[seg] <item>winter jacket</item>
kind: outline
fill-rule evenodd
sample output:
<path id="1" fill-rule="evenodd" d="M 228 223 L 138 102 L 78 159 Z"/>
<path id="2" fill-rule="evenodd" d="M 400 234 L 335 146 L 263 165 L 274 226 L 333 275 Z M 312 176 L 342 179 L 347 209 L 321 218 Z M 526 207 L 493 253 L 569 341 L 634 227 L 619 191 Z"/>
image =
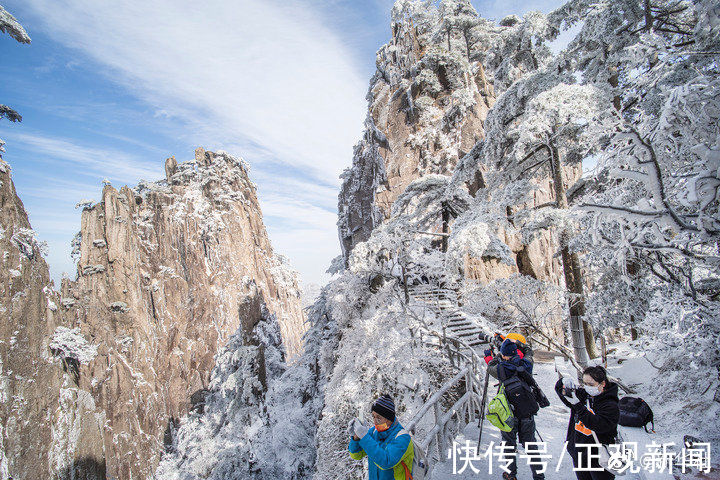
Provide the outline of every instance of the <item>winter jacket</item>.
<path id="1" fill-rule="evenodd" d="M 528 374 L 532 374 L 533 366 L 533 354 L 532 349 L 528 346 L 524 346 L 525 354 L 518 348 L 518 355 L 512 357 L 508 360 L 503 360 L 501 356 L 494 358 L 490 356 L 486 357 L 485 360 L 488 366 L 488 371 L 490 375 L 497 379 L 498 377 L 498 364 L 500 364 L 504 367 L 508 377 L 516 372 L 518 366 L 522 366 Z"/>
<path id="2" fill-rule="evenodd" d="M 389 429 L 383 432 L 378 432 L 374 426 L 370 428 L 367 434 L 359 440 L 351 439 L 349 445 L 350 456 L 355 460 L 359 460 L 366 456 L 368 457 L 369 473 L 369 480 L 409 480 L 409 476 L 406 477 L 406 465 L 409 472 L 412 468 L 414 453 L 414 446 L 409 432 L 404 429 L 396 418 Z"/>
<path id="3" fill-rule="evenodd" d="M 613 444 L 617 435 L 617 427 L 619 419 L 618 392 L 618 385 L 608 380 L 605 389 L 598 395 L 594 397 L 587 394 L 583 388 L 577 388 L 576 395 L 581 402 L 573 405 L 562 393 L 562 379 L 556 383 L 555 389 L 562 402 L 571 409 L 571 414 L 567 432 L 568 449 L 572 450 L 576 444 L 592 444 L 596 443 L 592 435 L 593 430 L 601 444 Z"/>

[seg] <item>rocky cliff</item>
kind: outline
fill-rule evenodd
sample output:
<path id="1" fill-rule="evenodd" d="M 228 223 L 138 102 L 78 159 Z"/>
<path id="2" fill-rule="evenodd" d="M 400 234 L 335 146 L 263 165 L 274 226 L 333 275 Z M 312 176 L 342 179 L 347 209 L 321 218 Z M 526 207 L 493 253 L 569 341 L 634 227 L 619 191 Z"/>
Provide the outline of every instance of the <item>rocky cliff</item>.
<path id="1" fill-rule="evenodd" d="M 497 24 L 479 17 L 468 0 L 445 0 L 436 8 L 429 8 L 420 1 L 398 0 L 392 10 L 392 39 L 377 52 L 377 71 L 371 80 L 368 95 L 368 111 L 363 138 L 355 147 L 352 166 L 342 174 L 343 183 L 339 197 L 338 230 L 345 262 L 354 246 L 368 239 L 374 228 L 390 217 L 393 204 L 413 181 L 429 173 L 453 176 L 472 197 L 487 187 L 488 166 L 478 161 L 488 127 L 485 123 L 499 96 L 515 81 L 537 70 L 551 54 L 541 42 L 533 43 L 533 39 L 547 34 L 548 22 L 542 14 L 532 13 L 521 19 L 513 14 Z M 559 242 L 551 230 L 527 240 L 520 233 L 521 225 L 511 225 L 497 229 L 496 235 L 514 254 L 514 266 L 491 256 L 481 257 L 466 256 L 462 277 L 482 283 L 520 273 L 558 284 L 562 282 L 562 267 L 554 255 Z M 533 179 L 537 188 L 526 206 L 535 207 L 555 201 L 550 175 Z M 439 216 L 431 232 L 450 233 L 457 213 L 449 209 L 444 216 Z M 566 187 L 572 186 L 580 176 L 582 169 L 573 167 L 565 172 Z M 500 116 L 511 125 L 523 109 L 519 104 L 517 112 L 509 112 Z M 462 163 L 464 171 L 459 174 L 456 170 Z"/>
<path id="2" fill-rule="evenodd" d="M 469 152 L 476 143 L 484 137 L 483 122 L 494 99 L 493 89 L 485 75 L 484 67 L 478 55 L 479 48 L 452 34 L 438 38 L 437 34 L 444 18 L 434 11 L 413 6 L 412 2 L 397 2 L 393 11 L 392 37 L 389 43 L 379 49 L 376 60 L 377 70 L 370 83 L 366 127 L 362 140 L 355 147 L 352 167 L 342 174 L 343 183 L 339 197 L 339 235 L 346 262 L 350 250 L 359 242 L 367 240 L 373 228 L 389 217 L 392 204 L 412 181 L 426 174 L 451 174 L 459 159 Z M 480 21 L 472 6 L 464 3 L 455 11 L 447 13 L 448 18 L 465 15 Z"/>
<path id="3" fill-rule="evenodd" d="M 3 307 L 2 351 L 4 392 L 11 401 L 2 405 L 5 463 L 13 478 L 81 477 L 94 478 L 147 478 L 155 469 L 165 444 L 170 442 L 179 418 L 193 408 L 202 406 L 216 354 L 237 330 L 252 345 L 254 327 L 263 319 L 277 325 L 284 360 L 291 360 L 300 351 L 304 322 L 296 275 L 281 256 L 274 254 L 264 226 L 254 184 L 249 180 L 247 164 L 226 154 L 196 150 L 195 160 L 178 164 L 173 157 L 165 161 L 166 180 L 118 189 L 106 184 L 100 203 L 83 206 L 81 229 L 75 243 L 78 266 L 77 280 L 64 280 L 59 294 L 50 290 L 47 267 L 30 232 L 26 216 L 9 180 L 2 179 L 2 224 L 4 232 Z M 257 365 L 264 365 L 263 349 L 257 346 Z"/>
<path id="4" fill-rule="evenodd" d="M 22 203 L 16 194 L 8 164 L 0 159 L 0 246 L 2 267 L 0 271 L 0 383 L 0 478 L 47 478 L 50 459 L 47 446 L 53 441 L 53 416 L 59 405 L 58 394 L 62 378 L 62 370 L 52 363 L 48 343 L 57 321 L 55 315 L 58 309 L 50 280 L 48 267 L 42 255 L 43 245 L 36 240 Z"/>

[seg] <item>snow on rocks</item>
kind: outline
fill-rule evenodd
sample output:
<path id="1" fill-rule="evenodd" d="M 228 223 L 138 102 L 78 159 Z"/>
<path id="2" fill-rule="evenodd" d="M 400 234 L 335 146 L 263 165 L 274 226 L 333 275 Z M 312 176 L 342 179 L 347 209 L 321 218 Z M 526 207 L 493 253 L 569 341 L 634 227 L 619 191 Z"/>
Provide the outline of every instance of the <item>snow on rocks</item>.
<path id="1" fill-rule="evenodd" d="M 35 258 L 35 252 L 38 251 L 41 255 L 45 255 L 47 247 L 47 243 L 38 241 L 36 232 L 34 230 L 27 228 L 20 228 L 12 235 L 11 240 L 12 242 L 17 248 L 26 258 L 31 260 Z"/>
<path id="2" fill-rule="evenodd" d="M 89 343 L 81 333 L 79 328 L 72 328 L 58 326 L 51 337 L 48 345 L 53 354 L 65 358 L 71 358 L 82 364 L 87 364 L 93 360 L 97 354 L 98 347 Z"/>

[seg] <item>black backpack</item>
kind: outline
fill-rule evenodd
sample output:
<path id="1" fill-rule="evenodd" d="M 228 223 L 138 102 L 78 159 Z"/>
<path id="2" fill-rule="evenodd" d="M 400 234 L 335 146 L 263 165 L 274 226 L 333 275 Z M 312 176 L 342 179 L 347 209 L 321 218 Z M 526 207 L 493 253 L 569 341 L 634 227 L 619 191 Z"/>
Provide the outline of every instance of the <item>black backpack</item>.
<path id="1" fill-rule="evenodd" d="M 506 397 L 513 409 L 514 415 L 518 418 L 526 418 L 531 417 L 537 413 L 539 409 L 539 405 L 534 392 L 532 388 L 521 376 L 525 371 L 524 367 L 518 367 L 517 372 L 510 376 L 506 375 L 505 368 L 500 364 L 498 364 L 498 379 L 503 383 Z"/>
<path id="2" fill-rule="evenodd" d="M 643 427 L 647 433 L 647 425 L 649 422 L 652 426 L 651 428 L 654 433 L 654 419 L 652 410 L 648 404 L 641 398 L 625 396 L 619 399 L 619 409 L 620 411 L 619 424 L 623 426 L 636 427 Z"/>

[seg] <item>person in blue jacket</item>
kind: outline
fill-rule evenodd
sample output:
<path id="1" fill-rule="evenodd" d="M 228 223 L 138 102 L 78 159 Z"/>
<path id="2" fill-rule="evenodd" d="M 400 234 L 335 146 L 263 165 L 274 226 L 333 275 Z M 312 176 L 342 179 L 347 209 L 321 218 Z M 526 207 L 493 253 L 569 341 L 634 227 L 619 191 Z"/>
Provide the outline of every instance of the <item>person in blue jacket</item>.
<path id="1" fill-rule="evenodd" d="M 349 451 L 352 459 L 360 460 L 367 455 L 369 470 L 369 480 L 412 480 L 411 472 L 414 454 L 414 448 L 410 433 L 404 429 L 396 418 L 394 401 L 387 395 L 382 395 L 372 404 L 371 411 L 374 422 L 374 426 L 365 425 L 359 418 L 352 419 L 348 426 L 348 432 L 352 437 L 349 443 Z"/>

